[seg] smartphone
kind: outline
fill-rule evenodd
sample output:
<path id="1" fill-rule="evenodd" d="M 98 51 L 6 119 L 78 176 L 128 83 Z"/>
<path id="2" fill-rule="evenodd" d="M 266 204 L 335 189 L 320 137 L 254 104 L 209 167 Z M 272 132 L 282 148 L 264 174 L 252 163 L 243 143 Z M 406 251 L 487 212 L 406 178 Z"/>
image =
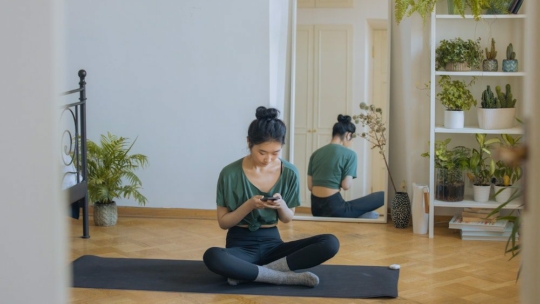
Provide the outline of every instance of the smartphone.
<path id="1" fill-rule="evenodd" d="M 265 201 L 275 201 L 279 199 L 276 197 L 263 196 L 265 197 L 261 198 L 261 201 L 267 202 Z"/>

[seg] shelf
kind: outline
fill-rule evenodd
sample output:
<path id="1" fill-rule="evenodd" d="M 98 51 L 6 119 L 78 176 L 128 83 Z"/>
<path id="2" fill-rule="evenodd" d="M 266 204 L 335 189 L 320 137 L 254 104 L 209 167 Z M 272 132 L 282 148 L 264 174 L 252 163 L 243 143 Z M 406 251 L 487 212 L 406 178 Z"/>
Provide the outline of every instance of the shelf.
<path id="1" fill-rule="evenodd" d="M 484 203 L 480 203 L 473 200 L 469 198 L 459 202 L 448 202 L 436 200 L 433 201 L 433 207 L 446 207 L 463 208 L 467 207 L 480 208 L 496 208 L 502 204 L 495 201 L 489 201 Z M 519 201 L 514 200 L 506 205 L 503 209 L 521 209 L 523 204 Z"/>
<path id="2" fill-rule="evenodd" d="M 482 19 L 523 19 L 527 18 L 525 14 L 504 14 L 500 15 L 480 15 L 481 20 Z M 474 19 L 473 15 L 464 15 L 464 17 L 458 14 L 440 14 L 435 16 L 438 19 Z"/>
<path id="3" fill-rule="evenodd" d="M 485 134 L 524 134 L 523 129 L 519 127 L 515 127 L 510 129 L 494 129 L 492 130 L 482 129 L 477 126 L 468 126 L 463 128 L 457 129 L 449 129 L 439 125 L 435 127 L 435 133 L 442 133 L 465 134 L 474 134 L 478 133 Z"/>
<path id="4" fill-rule="evenodd" d="M 435 75 L 441 76 L 443 75 L 454 76 L 481 76 L 512 77 L 521 77 L 525 76 L 525 72 L 497 72 L 477 71 L 437 71 L 436 70 Z"/>

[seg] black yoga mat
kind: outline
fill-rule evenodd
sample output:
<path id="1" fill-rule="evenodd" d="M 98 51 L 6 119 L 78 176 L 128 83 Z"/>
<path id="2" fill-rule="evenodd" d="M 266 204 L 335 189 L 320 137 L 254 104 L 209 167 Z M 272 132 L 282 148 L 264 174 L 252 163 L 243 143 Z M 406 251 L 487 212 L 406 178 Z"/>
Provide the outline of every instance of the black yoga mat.
<path id="1" fill-rule="evenodd" d="M 73 271 L 73 287 L 86 288 L 184 292 L 223 294 L 237 294 L 310 297 L 353 298 L 398 297 L 397 289 L 399 274 L 399 270 L 393 270 L 386 267 L 377 266 L 322 265 L 309 269 L 320 277 L 320 284 L 314 288 L 299 286 L 292 286 L 276 285 L 250 282 L 231 287 L 223 277 L 209 271 L 202 261 L 116 258 L 105 258 L 89 255 L 77 259 L 72 263 Z"/>

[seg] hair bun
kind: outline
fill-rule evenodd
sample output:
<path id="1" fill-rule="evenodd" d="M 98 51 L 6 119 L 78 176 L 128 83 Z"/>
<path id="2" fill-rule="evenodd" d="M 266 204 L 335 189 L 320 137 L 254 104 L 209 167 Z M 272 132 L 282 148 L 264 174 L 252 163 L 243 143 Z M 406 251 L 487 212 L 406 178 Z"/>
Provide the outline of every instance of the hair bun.
<path id="1" fill-rule="evenodd" d="M 339 114 L 338 117 L 338 122 L 345 123 L 350 123 L 351 121 L 351 116 L 345 115 L 343 115 Z"/>
<path id="2" fill-rule="evenodd" d="M 259 120 L 268 120 L 275 119 L 277 118 L 279 114 L 279 110 L 278 110 L 274 108 L 267 108 L 263 106 L 261 106 L 256 109 L 256 118 Z"/>

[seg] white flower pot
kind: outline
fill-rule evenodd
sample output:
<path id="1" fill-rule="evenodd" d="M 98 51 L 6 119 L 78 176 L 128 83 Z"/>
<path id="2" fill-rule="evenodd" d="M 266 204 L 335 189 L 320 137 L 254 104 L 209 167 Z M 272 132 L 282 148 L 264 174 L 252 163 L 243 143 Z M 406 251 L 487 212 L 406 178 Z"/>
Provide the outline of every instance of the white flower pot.
<path id="1" fill-rule="evenodd" d="M 494 188 L 495 194 L 497 194 L 495 197 L 495 201 L 499 203 L 502 203 L 507 202 L 513 192 L 515 191 L 514 188 L 510 187 L 499 186 L 495 185 Z M 502 189 L 504 189 L 499 193 L 497 192 Z"/>
<path id="2" fill-rule="evenodd" d="M 508 129 L 513 127 L 515 118 L 515 108 L 505 108 L 491 109 L 477 108 L 477 115 L 480 128 L 489 130 L 496 129 Z"/>
<path id="3" fill-rule="evenodd" d="M 447 110 L 445 111 L 444 120 L 444 127 L 450 129 L 456 129 L 463 128 L 464 126 L 464 111 L 453 111 Z"/>
<path id="4" fill-rule="evenodd" d="M 489 199 L 491 187 L 491 185 L 484 186 L 480 185 L 473 185 L 473 188 L 474 192 L 473 197 L 474 201 L 479 202 L 487 202 Z"/>

